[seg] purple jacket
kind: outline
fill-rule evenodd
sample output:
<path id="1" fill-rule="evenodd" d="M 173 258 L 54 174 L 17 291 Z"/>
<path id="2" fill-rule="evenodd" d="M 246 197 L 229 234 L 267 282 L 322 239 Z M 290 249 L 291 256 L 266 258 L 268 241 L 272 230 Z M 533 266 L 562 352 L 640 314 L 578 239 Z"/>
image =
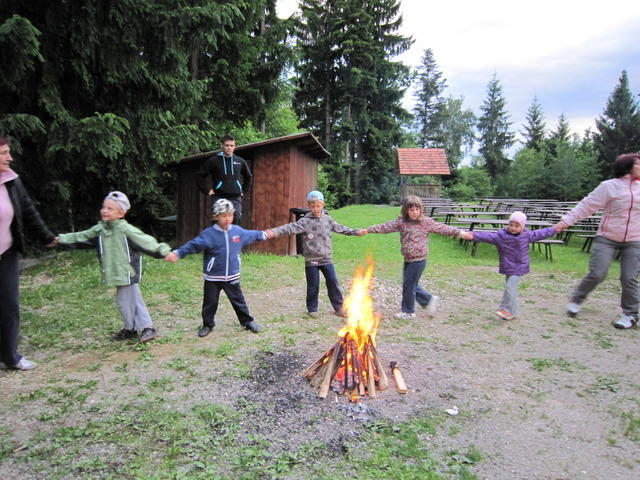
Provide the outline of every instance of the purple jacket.
<path id="1" fill-rule="evenodd" d="M 495 244 L 498 250 L 500 262 L 499 267 L 499 273 L 507 275 L 524 275 L 530 272 L 529 244 L 555 235 L 557 231 L 552 227 L 535 230 L 524 229 L 520 234 L 516 235 L 511 234 L 505 229 L 495 232 L 473 232 L 473 241 L 485 242 Z"/>

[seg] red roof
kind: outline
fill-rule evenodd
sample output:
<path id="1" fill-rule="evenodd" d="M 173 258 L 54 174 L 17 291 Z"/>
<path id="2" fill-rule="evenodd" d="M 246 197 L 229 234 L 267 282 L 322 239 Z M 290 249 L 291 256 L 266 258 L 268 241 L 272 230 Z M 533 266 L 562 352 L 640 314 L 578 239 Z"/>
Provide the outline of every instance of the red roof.
<path id="1" fill-rule="evenodd" d="M 399 169 L 401 175 L 449 175 L 451 174 L 444 149 L 438 148 L 398 148 L 397 150 Z"/>

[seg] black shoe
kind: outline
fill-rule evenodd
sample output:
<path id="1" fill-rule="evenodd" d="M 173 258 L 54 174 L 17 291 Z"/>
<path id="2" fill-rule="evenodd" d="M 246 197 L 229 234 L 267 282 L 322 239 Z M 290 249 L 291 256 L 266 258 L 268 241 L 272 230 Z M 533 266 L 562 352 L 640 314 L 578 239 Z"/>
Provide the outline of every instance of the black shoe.
<path id="1" fill-rule="evenodd" d="M 245 328 L 253 332 L 253 333 L 257 333 L 261 331 L 261 326 L 256 322 L 252 320 L 244 325 Z"/>
<path id="2" fill-rule="evenodd" d="M 204 325 L 199 329 L 198 334 L 199 337 L 204 337 L 208 335 L 212 330 L 213 327 L 212 326 Z"/>
<path id="3" fill-rule="evenodd" d="M 112 336 L 112 339 L 116 341 L 122 341 L 131 339 L 137 337 L 137 332 L 134 330 L 128 330 L 123 328 L 118 332 Z"/>
<path id="4" fill-rule="evenodd" d="M 139 340 L 143 343 L 150 341 L 159 337 L 160 337 L 160 334 L 153 328 L 144 328 Z"/>

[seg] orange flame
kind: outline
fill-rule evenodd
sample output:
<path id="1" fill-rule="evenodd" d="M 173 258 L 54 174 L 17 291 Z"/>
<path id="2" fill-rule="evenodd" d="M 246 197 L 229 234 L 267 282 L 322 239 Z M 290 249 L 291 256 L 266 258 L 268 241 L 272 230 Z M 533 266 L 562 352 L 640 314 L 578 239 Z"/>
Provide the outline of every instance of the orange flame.
<path id="1" fill-rule="evenodd" d="M 347 313 L 347 323 L 337 334 L 343 338 L 347 335 L 357 344 L 358 351 L 362 353 L 369 337 L 375 346 L 375 337 L 380 318 L 380 316 L 374 312 L 372 299 L 369 293 L 371 286 L 371 281 L 375 264 L 371 258 L 367 258 L 367 265 L 366 269 L 360 264 L 356 269 L 349 295 L 345 298 L 344 307 Z"/>

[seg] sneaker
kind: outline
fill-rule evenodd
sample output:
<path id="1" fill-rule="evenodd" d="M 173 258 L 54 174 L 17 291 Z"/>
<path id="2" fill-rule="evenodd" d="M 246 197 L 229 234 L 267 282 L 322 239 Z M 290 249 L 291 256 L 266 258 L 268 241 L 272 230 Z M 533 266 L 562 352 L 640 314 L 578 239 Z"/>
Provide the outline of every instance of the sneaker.
<path id="1" fill-rule="evenodd" d="M 257 333 L 261 331 L 262 327 L 256 322 L 252 320 L 244 325 L 244 327 L 248 330 L 252 331 L 253 333 Z"/>
<path id="2" fill-rule="evenodd" d="M 19 363 L 10 368 L 23 371 L 35 369 L 37 365 L 37 364 L 23 357 L 19 362 L 17 362 Z"/>
<path id="3" fill-rule="evenodd" d="M 637 319 L 631 315 L 623 314 L 614 324 L 615 328 L 622 329 L 629 329 L 633 327 L 637 324 Z"/>
<path id="4" fill-rule="evenodd" d="M 580 307 L 579 304 L 573 302 L 569 302 L 566 307 L 566 311 L 567 315 L 571 317 L 575 317 L 580 311 Z"/>
<path id="5" fill-rule="evenodd" d="M 198 336 L 200 337 L 204 337 L 206 336 L 212 331 L 213 327 L 214 326 L 203 325 L 198 331 Z"/>
<path id="6" fill-rule="evenodd" d="M 399 312 L 394 315 L 396 319 L 412 319 L 416 318 L 416 314 L 414 313 Z"/>
<path id="7" fill-rule="evenodd" d="M 315 311 L 313 312 L 307 312 L 307 315 L 311 318 L 319 318 L 319 312 Z"/>
<path id="8" fill-rule="evenodd" d="M 0 370 L 8 370 L 8 368 L 6 364 L 2 362 L 0 362 Z"/>
<path id="9" fill-rule="evenodd" d="M 501 309 L 496 312 L 496 314 L 497 316 L 505 320 L 513 320 L 515 317 L 509 312 L 503 309 Z"/>
<path id="10" fill-rule="evenodd" d="M 334 314 L 342 318 L 347 318 L 347 312 L 342 308 L 338 310 L 337 310 L 333 313 L 336 313 Z"/>
<path id="11" fill-rule="evenodd" d="M 425 310 L 427 314 L 431 316 L 435 314 L 438 304 L 440 297 L 435 295 L 433 295 L 430 300 L 428 304 L 425 306 Z"/>
<path id="12" fill-rule="evenodd" d="M 122 341 L 130 339 L 138 337 L 137 336 L 137 332 L 134 330 L 128 330 L 123 328 L 118 332 L 112 336 L 112 340 L 118 341 Z"/>
<path id="13" fill-rule="evenodd" d="M 150 341 L 159 337 L 160 337 L 160 334 L 153 328 L 144 328 L 139 340 L 143 343 Z"/>

